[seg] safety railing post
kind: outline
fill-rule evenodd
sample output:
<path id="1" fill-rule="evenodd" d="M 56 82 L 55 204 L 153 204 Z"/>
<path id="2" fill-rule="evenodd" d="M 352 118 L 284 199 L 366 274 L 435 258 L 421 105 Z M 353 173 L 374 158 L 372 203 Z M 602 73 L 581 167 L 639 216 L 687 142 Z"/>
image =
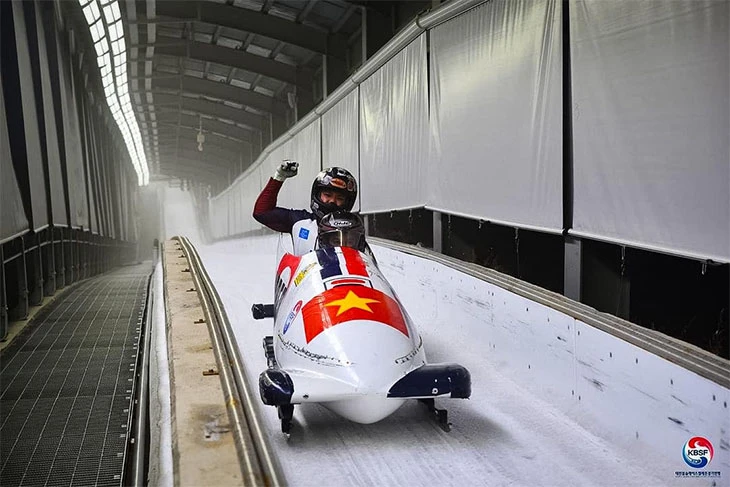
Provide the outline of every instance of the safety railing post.
<path id="1" fill-rule="evenodd" d="M 9 268 L 13 268 L 12 278 L 15 282 L 13 288 L 17 289 L 16 300 L 13 307 L 9 308 L 8 315 L 9 320 L 20 320 L 27 317 L 29 308 L 28 299 L 28 283 L 27 279 L 25 247 L 24 238 L 22 237 L 15 240 L 12 244 L 12 254 Z"/>
<path id="2" fill-rule="evenodd" d="M 38 233 L 33 232 L 27 234 L 23 237 L 24 253 L 26 268 L 26 281 L 28 285 L 28 304 L 31 306 L 40 305 L 43 299 L 43 284 L 42 261 L 40 250 L 40 239 Z"/>
<path id="3" fill-rule="evenodd" d="M 91 243 L 92 275 L 96 275 L 100 273 L 99 245 L 99 236 L 92 233 L 91 238 Z"/>
<path id="4" fill-rule="evenodd" d="M 64 237 L 63 228 L 58 227 L 53 229 L 54 237 L 54 244 L 53 244 L 55 264 L 56 274 L 56 289 L 60 289 L 66 286 L 65 263 L 65 258 Z"/>
<path id="5" fill-rule="evenodd" d="M 44 296 L 50 296 L 55 294 L 56 286 L 56 273 L 54 240 L 54 230 L 53 226 L 49 226 L 43 233 L 44 234 L 40 251 L 41 253 L 43 273 L 43 290 Z"/>
<path id="6" fill-rule="evenodd" d="M 72 229 L 72 245 L 74 260 L 74 281 L 78 281 L 82 279 L 81 252 L 81 246 L 82 230 L 78 229 Z"/>
<path id="7" fill-rule="evenodd" d="M 75 279 L 74 275 L 73 256 L 72 229 L 70 228 L 64 228 L 62 231 L 64 238 L 63 237 L 64 260 L 63 262 L 65 271 L 64 278 L 65 285 L 69 285 L 73 283 Z"/>
<path id="8" fill-rule="evenodd" d="M 5 278 L 5 267 L 3 255 L 3 246 L 0 244 L 0 340 L 5 339 L 8 328 L 8 315 L 6 291 Z"/>
<path id="9" fill-rule="evenodd" d="M 84 279 L 88 277 L 88 264 L 87 260 L 88 256 L 87 247 L 87 235 L 86 231 L 82 230 L 78 230 L 77 233 L 78 260 L 79 262 L 79 271 L 80 279 Z"/>

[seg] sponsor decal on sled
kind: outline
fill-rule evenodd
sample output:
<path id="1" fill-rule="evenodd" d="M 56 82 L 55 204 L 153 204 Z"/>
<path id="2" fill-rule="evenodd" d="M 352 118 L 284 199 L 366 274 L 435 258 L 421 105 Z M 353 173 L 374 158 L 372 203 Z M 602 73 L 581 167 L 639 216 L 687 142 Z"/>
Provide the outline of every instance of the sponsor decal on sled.
<path id="1" fill-rule="evenodd" d="M 285 334 L 294 320 L 298 314 L 302 306 L 302 300 L 299 300 L 294 307 L 287 316 L 284 324 L 282 333 Z"/>
<path id="2" fill-rule="evenodd" d="M 298 273 L 294 279 L 294 283 L 297 287 L 301 283 L 308 273 L 313 267 L 317 265 L 318 264 L 314 262 L 309 264 L 303 269 Z"/>

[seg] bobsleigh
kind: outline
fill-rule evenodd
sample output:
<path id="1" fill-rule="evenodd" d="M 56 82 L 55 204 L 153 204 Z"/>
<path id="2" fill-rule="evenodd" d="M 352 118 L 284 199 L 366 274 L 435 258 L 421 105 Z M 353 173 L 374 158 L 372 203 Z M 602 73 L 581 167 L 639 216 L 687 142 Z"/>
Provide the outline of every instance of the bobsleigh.
<path id="1" fill-rule="evenodd" d="M 443 430 L 450 430 L 446 410 L 436 408 L 434 398 L 469 398 L 471 393 L 471 379 L 468 370 L 458 364 L 428 364 L 421 336 L 391 287 L 378 268 L 374 257 L 368 248 L 365 253 L 349 247 L 318 249 L 300 256 L 281 250 L 276 274 L 274 304 L 254 304 L 252 311 L 255 319 L 274 317 L 273 335 L 264 337 L 264 347 L 268 368 L 259 377 L 260 396 L 264 404 L 277 407 L 282 431 L 289 435 L 295 404 L 319 403 L 337 414 L 354 422 L 368 424 L 382 420 L 397 410 L 407 399 L 421 400 L 435 416 Z"/>

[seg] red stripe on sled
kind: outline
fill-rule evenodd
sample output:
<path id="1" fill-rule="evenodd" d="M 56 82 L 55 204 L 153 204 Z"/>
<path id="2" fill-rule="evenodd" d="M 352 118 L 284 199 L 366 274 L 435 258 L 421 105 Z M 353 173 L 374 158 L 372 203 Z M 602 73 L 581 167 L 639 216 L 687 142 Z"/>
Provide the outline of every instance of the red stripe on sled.
<path id="1" fill-rule="evenodd" d="M 332 287 L 343 285 L 354 285 L 371 286 L 368 280 L 363 278 L 342 278 L 340 279 L 335 279 L 327 282 L 326 284 L 328 284 Z"/>
<path id="2" fill-rule="evenodd" d="M 298 267 L 302 257 L 286 253 L 282 258 L 279 264 L 276 275 L 280 277 L 283 272 L 286 268 L 290 268 L 290 273 L 286 284 L 287 288 L 290 284 Z"/>
<path id="3" fill-rule="evenodd" d="M 346 263 L 348 274 L 364 276 L 369 276 L 361 256 L 360 252 L 352 248 L 346 247 L 341 247 L 342 254 Z"/>

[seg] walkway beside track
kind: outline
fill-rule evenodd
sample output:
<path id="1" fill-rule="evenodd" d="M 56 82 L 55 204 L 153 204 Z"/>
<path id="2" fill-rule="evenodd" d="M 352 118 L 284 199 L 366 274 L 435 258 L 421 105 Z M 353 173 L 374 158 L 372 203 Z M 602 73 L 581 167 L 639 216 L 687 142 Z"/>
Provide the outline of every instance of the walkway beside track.
<path id="1" fill-rule="evenodd" d="M 131 422 L 130 413 L 138 347 L 144 315 L 149 279 L 153 269 L 151 262 L 120 268 L 106 274 L 86 280 L 62 292 L 60 296 L 40 311 L 0 355 L 0 485 L 97 485 L 119 486 L 122 482 L 127 437 Z"/>

